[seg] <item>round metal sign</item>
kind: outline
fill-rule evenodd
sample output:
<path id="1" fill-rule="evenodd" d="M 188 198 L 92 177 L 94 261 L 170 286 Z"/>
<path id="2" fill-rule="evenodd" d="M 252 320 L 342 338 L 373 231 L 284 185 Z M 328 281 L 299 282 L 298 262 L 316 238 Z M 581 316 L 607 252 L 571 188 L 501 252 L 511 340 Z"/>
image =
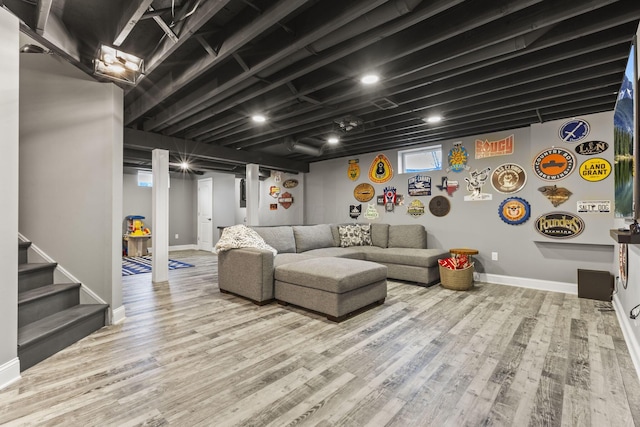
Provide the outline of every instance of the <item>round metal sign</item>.
<path id="1" fill-rule="evenodd" d="M 567 177 L 572 173 L 575 167 L 575 157 L 571 151 L 558 147 L 553 147 L 544 150 L 537 155 L 533 162 L 533 170 L 539 178 L 548 181 L 557 181 Z"/>
<path id="2" fill-rule="evenodd" d="M 610 163 L 605 159 L 601 158 L 590 158 L 582 163 L 579 169 L 581 177 L 586 180 L 591 182 L 595 182 L 603 180 L 609 176 L 612 171 L 612 167 Z"/>
<path id="3" fill-rule="evenodd" d="M 375 195 L 375 191 L 374 187 L 370 184 L 366 183 L 361 183 L 355 187 L 354 192 L 354 196 L 358 201 L 363 202 L 367 202 L 371 200 Z"/>
<path id="4" fill-rule="evenodd" d="M 442 196 L 434 196 L 429 203 L 429 209 L 432 214 L 437 217 L 441 217 L 445 216 L 449 213 L 450 209 L 450 202 L 446 197 Z"/>
<path id="5" fill-rule="evenodd" d="M 573 119 L 566 122 L 560 127 L 559 132 L 559 138 L 565 142 L 575 142 L 579 141 L 583 139 L 589 134 L 590 130 L 589 124 L 586 120 L 578 119 Z"/>
<path id="6" fill-rule="evenodd" d="M 524 199 L 517 197 L 512 197 L 504 200 L 499 206 L 498 210 L 500 218 L 506 223 L 512 225 L 518 225 L 524 223 L 530 218 L 531 208 L 529 203 Z"/>
<path id="7" fill-rule="evenodd" d="M 506 163 L 497 167 L 493 172 L 491 176 L 491 183 L 494 189 L 499 192 L 505 194 L 511 194 L 520 191 L 526 183 L 527 177 L 525 170 L 519 165 L 512 163 Z"/>

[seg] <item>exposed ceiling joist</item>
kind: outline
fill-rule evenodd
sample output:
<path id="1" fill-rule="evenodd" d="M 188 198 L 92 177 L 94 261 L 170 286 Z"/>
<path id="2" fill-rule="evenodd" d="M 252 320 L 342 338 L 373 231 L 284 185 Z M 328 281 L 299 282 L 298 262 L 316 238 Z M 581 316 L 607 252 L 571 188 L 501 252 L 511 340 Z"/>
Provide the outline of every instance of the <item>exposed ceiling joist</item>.
<path id="1" fill-rule="evenodd" d="M 116 35 L 113 42 L 113 46 L 119 46 L 124 42 L 143 15 L 150 7 L 153 1 L 154 0 L 129 0 L 127 8 L 121 16 L 116 28 Z"/>
<path id="2" fill-rule="evenodd" d="M 36 27 L 35 29 L 37 34 L 44 35 L 48 19 L 51 12 L 51 8 L 53 0 L 38 0 L 37 7 Z"/>

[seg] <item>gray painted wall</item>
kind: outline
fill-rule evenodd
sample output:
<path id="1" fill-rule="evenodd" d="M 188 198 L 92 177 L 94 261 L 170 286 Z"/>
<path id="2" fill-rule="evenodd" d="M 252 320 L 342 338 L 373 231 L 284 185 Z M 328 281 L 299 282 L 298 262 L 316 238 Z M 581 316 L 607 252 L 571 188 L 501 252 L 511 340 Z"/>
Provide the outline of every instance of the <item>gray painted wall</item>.
<path id="1" fill-rule="evenodd" d="M 378 196 L 386 186 L 396 186 L 398 194 L 405 194 L 405 206 L 398 206 L 393 213 L 384 212 L 383 206 L 376 206 L 380 215 L 376 222 L 396 224 L 421 223 L 427 228 L 429 246 L 438 248 L 471 247 L 481 251 L 475 258 L 477 271 L 498 275 L 577 284 L 577 268 L 611 271 L 614 256 L 613 243 L 608 236 L 613 223 L 613 214 L 581 214 L 587 225 L 583 235 L 569 241 L 559 242 L 539 234 L 534 229 L 535 219 L 541 214 L 553 211 L 577 212 L 576 200 L 613 200 L 613 174 L 602 183 L 588 183 L 580 177 L 577 169 L 567 178 L 556 184 L 569 188 L 574 195 L 556 209 L 537 189 L 548 183 L 533 175 L 531 164 L 534 156 L 545 148 L 563 144 L 572 151 L 573 145 L 561 142 L 557 134 L 561 121 L 546 123 L 533 128 L 524 128 L 443 142 L 443 164 L 447 165 L 446 155 L 456 142 L 461 141 L 468 151 L 471 170 L 496 167 L 504 163 L 517 163 L 526 170 L 528 178 L 527 185 L 519 192 L 512 195 L 499 194 L 488 182 L 482 192 L 492 194 L 493 199 L 489 201 L 464 201 L 464 196 L 470 194 L 466 189 L 464 178 L 469 176 L 469 171 L 460 173 L 440 171 L 426 174 L 432 177 L 432 196 L 408 197 L 408 178 L 416 174 L 397 174 L 386 184 L 373 184 Z M 305 223 L 350 222 L 349 205 L 360 203 L 353 197 L 353 190 L 358 183 L 369 182 L 368 169 L 378 152 L 358 156 L 362 174 L 356 182 L 350 181 L 347 175 L 349 157 L 314 163 L 305 179 L 306 202 L 304 207 Z M 508 225 L 498 217 L 498 208 L 501 202 L 509 196 L 521 197 L 528 201 L 532 208 L 531 218 L 522 225 Z M 443 176 L 460 183 L 460 187 L 450 198 L 451 212 L 442 218 L 429 213 L 428 204 L 433 195 L 447 195 L 436 188 Z M 475 159 L 475 139 L 494 141 L 512 135 L 515 139 L 515 151 L 513 155 Z M 592 124 L 591 137 L 613 143 L 612 113 L 604 113 L 584 117 Z M 417 197 L 427 206 L 425 215 L 415 218 L 407 214 L 407 205 Z M 385 152 L 397 173 L 397 151 Z M 498 261 L 491 261 L 491 252 L 498 252 Z M 587 158 L 576 155 L 578 165 Z M 604 156 L 610 159 L 614 150 L 610 149 Z M 361 216 L 357 222 L 369 222 Z M 368 204 L 363 203 L 363 213 Z"/>
<path id="2" fill-rule="evenodd" d="M 304 208 L 305 204 L 304 193 L 304 174 L 292 174 L 282 173 L 281 182 L 276 182 L 273 176 L 260 181 L 259 223 L 262 226 L 289 225 L 302 224 L 304 221 Z M 286 210 L 278 201 L 278 197 L 274 197 L 270 195 L 270 187 L 275 186 L 280 188 L 280 194 L 287 192 L 291 194 L 293 198 L 293 203 Z M 281 184 L 290 179 L 296 179 L 299 183 L 296 187 L 287 189 Z M 274 210 L 270 209 L 270 204 L 274 204 L 278 207 Z"/>
<path id="3" fill-rule="evenodd" d="M 112 310 L 122 310 L 121 279 L 122 175 L 123 91 L 113 84 L 98 83 L 68 63 L 53 55 L 24 54 L 20 59 L 20 150 L 19 225 L 20 231 L 110 305 Z"/>
<path id="4" fill-rule="evenodd" d="M 19 95 L 19 20 L 5 10 L 0 8 L 0 74 L 0 129 L 2 129 L 2 153 L 4 164 L 0 171 L 0 191 L 3 201 L 3 206 L 0 210 L 0 326 L 0 388 L 14 378 L 8 378 L 18 372 L 2 372 L 9 362 L 15 361 L 17 354 L 17 306 L 18 282 L 17 275 L 18 253 L 18 140 L 19 119 L 18 115 Z"/>
<path id="5" fill-rule="evenodd" d="M 196 185 L 194 179 L 189 176 L 180 176 L 180 174 L 171 174 L 170 178 L 169 199 L 169 246 L 191 245 L 196 244 Z M 138 187 L 137 182 L 137 172 L 126 171 L 123 176 L 123 207 L 121 219 L 122 223 L 122 232 L 126 231 L 126 224 L 125 217 L 129 215 L 141 215 L 145 217 L 144 223 L 147 228 L 151 229 L 153 224 L 152 211 L 152 187 Z M 177 233 L 178 239 L 174 238 Z"/>

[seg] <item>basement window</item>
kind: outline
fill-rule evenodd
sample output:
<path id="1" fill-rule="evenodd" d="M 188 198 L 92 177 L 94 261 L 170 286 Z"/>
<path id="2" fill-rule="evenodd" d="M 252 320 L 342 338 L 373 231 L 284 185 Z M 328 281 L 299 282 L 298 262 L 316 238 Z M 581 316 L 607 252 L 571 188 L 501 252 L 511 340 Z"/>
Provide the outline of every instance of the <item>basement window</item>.
<path id="1" fill-rule="evenodd" d="M 140 171 L 139 169 L 138 174 L 138 186 L 141 187 L 152 187 L 153 185 L 153 177 L 152 172 L 144 171 Z"/>
<path id="2" fill-rule="evenodd" d="M 442 170 L 442 145 L 433 145 L 431 146 L 416 149 L 404 150 L 400 150 L 398 153 L 398 159 L 399 173 L 412 173 Z"/>

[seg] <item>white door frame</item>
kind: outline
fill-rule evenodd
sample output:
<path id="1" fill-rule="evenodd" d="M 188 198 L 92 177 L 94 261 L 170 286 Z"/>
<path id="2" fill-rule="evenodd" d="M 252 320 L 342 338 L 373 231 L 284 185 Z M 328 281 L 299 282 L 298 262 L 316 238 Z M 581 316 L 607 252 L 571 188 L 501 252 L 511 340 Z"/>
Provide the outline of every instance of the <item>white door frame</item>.
<path id="1" fill-rule="evenodd" d="M 197 219 L 196 217 L 197 225 L 197 245 L 199 250 L 213 251 L 213 198 L 213 178 L 206 178 L 198 180 L 197 191 L 197 207 L 196 211 Z M 202 202 L 201 197 L 200 182 L 208 182 L 211 192 L 208 196 L 209 202 L 210 203 L 209 210 L 210 214 L 206 216 L 206 218 L 201 218 L 200 210 L 201 202 Z M 207 218 L 210 224 L 210 229 L 208 233 L 202 227 L 202 221 Z"/>

